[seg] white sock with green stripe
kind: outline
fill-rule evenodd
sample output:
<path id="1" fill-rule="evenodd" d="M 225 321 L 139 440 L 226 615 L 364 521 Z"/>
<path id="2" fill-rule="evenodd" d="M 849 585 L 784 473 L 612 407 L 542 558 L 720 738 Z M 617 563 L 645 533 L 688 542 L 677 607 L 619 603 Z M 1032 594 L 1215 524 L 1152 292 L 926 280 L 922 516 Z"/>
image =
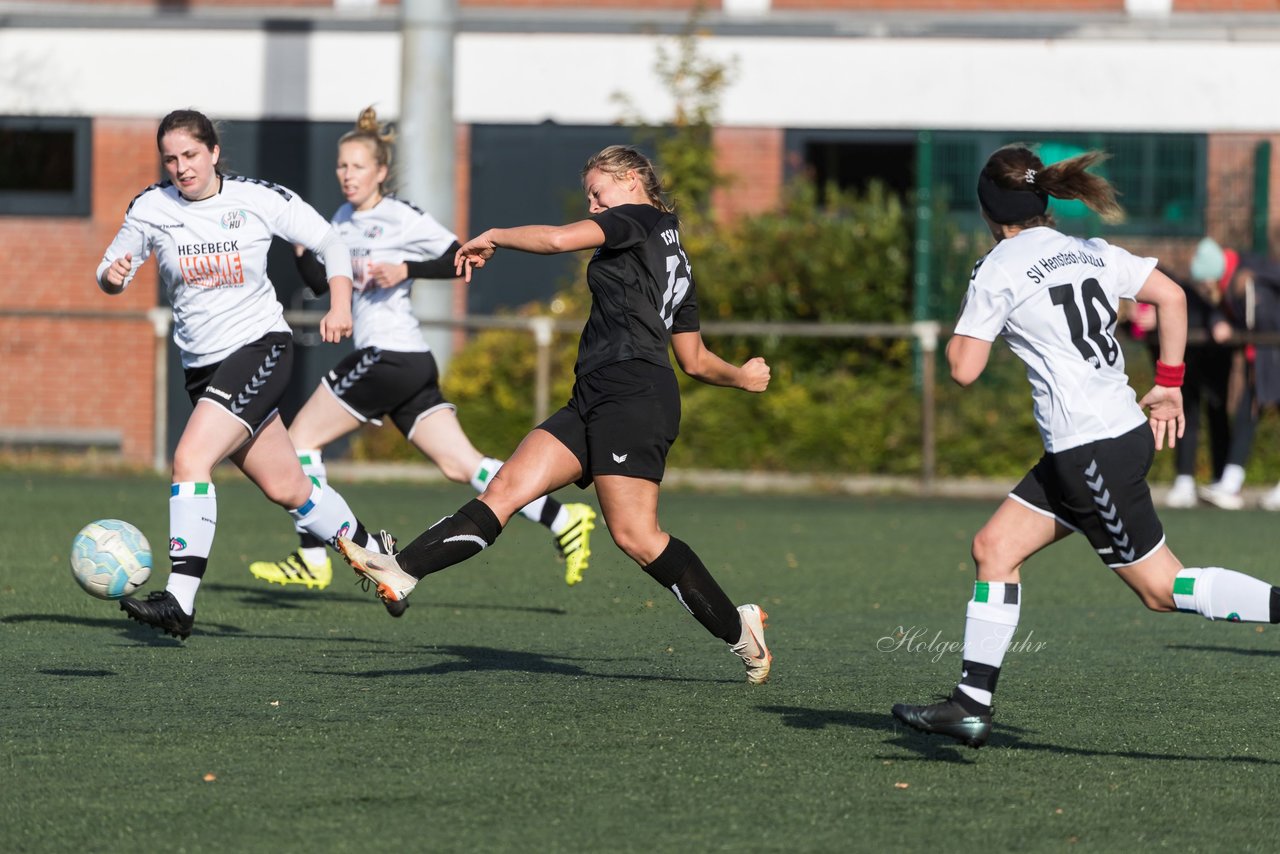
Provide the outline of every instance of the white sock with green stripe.
<path id="1" fill-rule="evenodd" d="M 1176 608 L 1180 611 L 1200 614 L 1210 620 L 1224 619 L 1235 622 L 1277 622 L 1277 601 L 1280 597 L 1272 585 L 1242 573 L 1219 567 L 1185 568 L 1178 573 L 1173 583 L 1173 596 Z"/>
<path id="2" fill-rule="evenodd" d="M 323 488 L 327 485 L 327 473 L 321 449 L 297 449 L 296 452 L 303 471 L 315 486 Z M 324 541 L 309 532 L 295 522 L 295 528 L 300 538 L 300 551 L 307 562 L 313 564 L 323 563 L 327 557 Z"/>
<path id="3" fill-rule="evenodd" d="M 329 543 L 333 543 L 339 537 L 348 537 L 358 545 L 376 552 L 382 551 L 375 537 L 369 536 L 345 500 L 337 490 L 331 487 L 321 487 L 313 484 L 311 495 L 306 503 L 300 507 L 289 511 L 299 528 Z"/>
<path id="4" fill-rule="evenodd" d="M 488 485 L 496 475 L 503 465 L 502 461 L 492 458 L 484 457 L 471 479 L 471 484 L 477 492 L 482 493 L 487 489 Z M 542 496 L 527 505 L 518 512 L 533 522 L 542 522 L 542 513 L 547 501 L 547 496 Z"/>
<path id="5" fill-rule="evenodd" d="M 1018 625 L 1020 612 L 1020 584 L 976 581 L 974 587 L 973 599 L 968 603 L 965 627 L 962 677 L 957 690 L 980 706 L 990 708 L 1003 659 Z"/>
<path id="6" fill-rule="evenodd" d="M 296 452 L 301 466 L 304 472 L 315 485 L 322 487 L 327 484 L 327 473 L 323 458 L 321 449 L 297 449 Z"/>
<path id="7" fill-rule="evenodd" d="M 473 488 L 479 493 L 483 493 L 492 479 L 503 465 L 502 461 L 492 458 L 484 457 L 471 478 L 470 482 Z"/>
<path id="8" fill-rule="evenodd" d="M 169 506 L 170 526 L 169 554 L 171 563 L 171 572 L 165 589 L 174 596 L 185 613 L 194 613 L 194 600 L 202 578 L 206 570 L 216 528 L 217 512 L 216 491 L 213 484 L 200 482 L 180 482 L 172 484 Z"/>

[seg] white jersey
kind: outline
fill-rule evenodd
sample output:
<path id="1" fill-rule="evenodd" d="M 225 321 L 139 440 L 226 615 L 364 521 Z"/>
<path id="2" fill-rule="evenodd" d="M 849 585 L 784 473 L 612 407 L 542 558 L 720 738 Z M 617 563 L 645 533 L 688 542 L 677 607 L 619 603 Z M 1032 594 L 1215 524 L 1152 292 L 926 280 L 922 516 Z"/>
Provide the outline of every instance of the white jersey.
<path id="1" fill-rule="evenodd" d="M 1126 376 L 1123 356 L 1115 335 L 1120 299 L 1133 299 L 1157 264 L 1155 258 L 1141 258 L 1099 239 L 1085 240 L 1038 226 L 1001 241 L 976 265 L 954 333 L 987 341 L 1002 334 L 1015 354 L 1025 363 L 1032 388 L 1035 415 L 1047 452 L 1058 452 L 1094 441 L 1120 436 L 1147 421 Z"/>
<path id="2" fill-rule="evenodd" d="M 379 288 L 372 278 L 371 267 L 373 263 L 396 263 L 432 260 L 440 257 L 457 238 L 427 213 L 402 200 L 388 195 L 369 211 L 356 211 L 350 203 L 342 205 L 333 216 L 333 226 L 351 251 L 354 289 L 353 300 L 354 346 L 358 349 L 369 347 L 401 352 L 427 352 L 429 348 L 421 333 L 419 323 L 413 314 L 410 296 L 412 280 L 407 278 L 391 288 Z"/>
<path id="3" fill-rule="evenodd" d="M 183 367 L 197 367 L 219 362 L 238 349 L 272 331 L 291 332 L 266 270 L 267 256 L 273 235 L 316 249 L 332 228 L 312 207 L 286 188 L 253 179 L 224 175 L 219 193 L 197 202 L 184 199 L 170 180 L 151 186 L 134 199 L 127 210 L 123 225 L 106 251 L 97 277 L 117 258 L 132 253 L 132 269 L 125 281 L 126 286 L 149 255 L 156 255 L 159 274 L 174 314 L 174 340 L 181 352 Z M 335 254 L 345 255 L 345 247 L 335 247 Z"/>

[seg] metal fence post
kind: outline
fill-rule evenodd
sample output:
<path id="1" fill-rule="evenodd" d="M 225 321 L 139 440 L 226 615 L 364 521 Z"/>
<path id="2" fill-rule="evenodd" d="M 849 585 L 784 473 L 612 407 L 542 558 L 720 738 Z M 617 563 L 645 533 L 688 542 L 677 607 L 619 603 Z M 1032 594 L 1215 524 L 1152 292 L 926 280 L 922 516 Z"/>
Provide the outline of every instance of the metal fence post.
<path id="1" fill-rule="evenodd" d="M 1254 152 L 1254 179 L 1252 213 L 1252 249 L 1254 253 L 1265 255 L 1269 253 L 1270 172 L 1271 152 L 1271 143 L 1265 140 L 1258 143 Z"/>
<path id="2" fill-rule="evenodd" d="M 551 368 L 551 347 L 554 329 L 552 318 L 544 316 L 530 318 L 530 329 L 533 333 L 536 349 L 535 391 L 534 424 L 540 424 L 546 419 L 549 413 L 550 380 Z"/>
<path id="3" fill-rule="evenodd" d="M 153 443 L 152 466 L 157 473 L 164 473 L 167 467 L 167 399 L 168 377 L 167 343 L 172 317 L 171 310 L 163 307 L 154 307 L 147 310 L 147 319 L 152 323 L 155 343 L 154 355 L 153 418 Z"/>
<path id="4" fill-rule="evenodd" d="M 936 474 L 936 354 L 941 324 L 935 321 L 918 321 L 912 324 L 912 330 L 918 341 L 921 353 L 922 457 L 922 469 L 921 474 L 922 486 L 927 490 L 933 486 Z"/>

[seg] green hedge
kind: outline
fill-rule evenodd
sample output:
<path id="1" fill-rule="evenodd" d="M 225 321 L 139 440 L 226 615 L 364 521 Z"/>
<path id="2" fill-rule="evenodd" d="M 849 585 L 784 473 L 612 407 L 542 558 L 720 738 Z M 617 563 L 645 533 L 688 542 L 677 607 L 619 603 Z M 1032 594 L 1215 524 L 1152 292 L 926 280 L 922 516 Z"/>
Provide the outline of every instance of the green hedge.
<path id="1" fill-rule="evenodd" d="M 856 372 L 840 371 L 824 376 L 795 371 L 788 363 L 775 364 L 771 388 L 761 396 L 703 385 L 681 375 L 683 413 L 681 435 L 670 456 L 672 467 L 840 474 L 915 475 L 921 472 L 921 395 L 910 366 Z M 938 395 L 936 411 L 937 473 L 939 477 L 983 477 L 1013 479 L 1020 477 L 1042 452 L 1023 365 L 1000 343 L 983 378 L 969 388 L 961 389 L 948 380 L 944 358 L 938 356 Z M 476 446 L 486 453 L 504 458 L 514 449 L 533 424 L 533 344 L 528 334 L 488 331 L 475 337 L 454 359 L 444 387 L 448 398 L 458 404 L 461 422 Z M 1269 485 L 1280 478 L 1280 415 L 1273 411 L 1263 415 L 1249 468 L 1250 485 Z M 352 446 L 358 459 L 421 459 L 393 427 L 367 428 Z M 557 336 L 551 407 L 566 401 L 571 385 L 576 336 Z M 1127 367 L 1139 394 L 1150 387 L 1152 374 L 1149 356 L 1143 346 L 1125 345 Z M 1158 453 L 1151 480 L 1159 484 L 1173 479 L 1173 453 Z M 1198 479 L 1208 480 L 1208 453 L 1202 441 Z"/>
<path id="2" fill-rule="evenodd" d="M 912 475 L 921 473 L 921 401 L 914 343 L 901 340 L 839 341 L 775 337 L 708 337 L 710 349 L 735 362 L 763 354 L 774 369 L 771 387 L 763 396 L 701 385 L 681 375 L 683 411 L 681 434 L 669 461 L 675 467 L 843 474 Z M 778 210 L 723 225 L 695 216 L 685 223 L 684 243 L 692 261 L 703 320 L 905 322 L 911 315 L 909 206 L 876 184 L 860 195 L 818 189 L 803 181 L 792 184 Z M 1023 365 L 1000 343 L 982 380 L 965 390 L 950 383 L 943 355 L 938 353 L 937 474 L 942 477 L 1018 478 L 1042 453 Z M 460 421 L 480 451 L 502 458 L 510 454 L 533 424 L 534 348 L 531 335 L 493 330 L 475 336 L 453 359 L 443 386 L 447 397 L 458 405 Z M 1280 418 L 1268 414 L 1261 423 L 1249 474 L 1252 484 L 1273 482 L 1280 474 Z M 359 459 L 417 459 L 417 454 L 392 427 L 365 430 L 352 445 Z M 948 272 L 948 294 L 962 294 L 964 274 L 984 240 L 956 235 L 936 268 Z M 570 393 L 577 334 L 555 336 L 551 409 L 561 406 Z M 581 275 L 548 306 L 530 305 L 525 312 L 583 319 L 590 303 Z M 1133 384 L 1141 393 L 1151 386 L 1151 358 L 1143 346 L 1128 342 L 1125 354 Z M 1159 453 L 1152 478 L 1158 483 L 1173 478 L 1173 454 Z M 1202 447 L 1200 480 L 1208 479 L 1207 453 Z"/>

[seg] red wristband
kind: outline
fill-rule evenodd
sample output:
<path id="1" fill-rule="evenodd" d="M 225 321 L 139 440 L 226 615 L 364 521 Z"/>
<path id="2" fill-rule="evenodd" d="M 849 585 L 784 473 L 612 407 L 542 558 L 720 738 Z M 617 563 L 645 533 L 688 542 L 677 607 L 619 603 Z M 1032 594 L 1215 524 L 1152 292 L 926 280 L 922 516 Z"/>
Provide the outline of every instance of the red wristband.
<path id="1" fill-rule="evenodd" d="M 1185 364 L 1171 366 L 1157 360 L 1155 367 L 1155 385 L 1167 387 L 1182 387 L 1185 371 Z"/>

